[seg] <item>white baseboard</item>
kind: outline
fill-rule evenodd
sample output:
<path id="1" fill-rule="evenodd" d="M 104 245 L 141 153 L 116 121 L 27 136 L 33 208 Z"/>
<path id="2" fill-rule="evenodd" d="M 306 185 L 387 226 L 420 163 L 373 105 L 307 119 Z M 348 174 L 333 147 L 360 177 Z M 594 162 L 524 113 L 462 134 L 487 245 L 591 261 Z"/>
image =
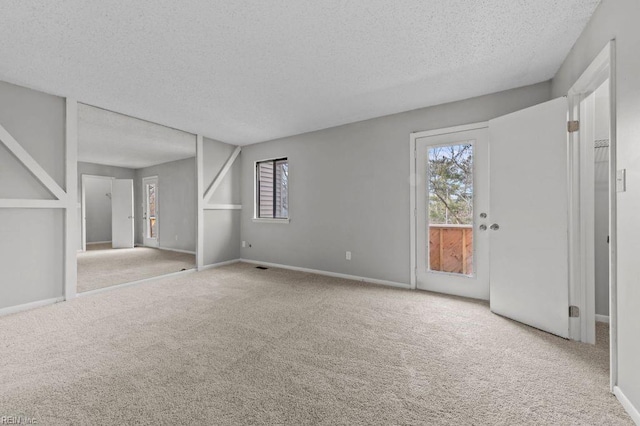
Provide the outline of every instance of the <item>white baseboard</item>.
<path id="1" fill-rule="evenodd" d="M 7 315 L 23 311 L 45 306 L 53 304 L 64 301 L 64 297 L 57 297 L 59 298 L 54 298 L 37 301 L 15 306 L 12 306 L 0 309 L 0 316 Z"/>
<path id="2" fill-rule="evenodd" d="M 241 261 L 241 259 L 236 259 L 232 260 L 220 262 L 213 264 L 205 265 L 202 267 L 198 269 L 198 271 L 202 271 L 219 267 L 231 264 L 237 263 Z"/>
<path id="3" fill-rule="evenodd" d="M 179 249 L 170 248 L 166 247 L 162 247 L 158 246 L 159 247 L 153 247 L 161 250 L 170 251 L 182 253 L 195 255 L 196 254 L 195 251 L 191 251 Z"/>
<path id="4" fill-rule="evenodd" d="M 332 272 L 312 269 L 279 264 L 252 260 L 248 259 L 240 259 L 242 262 L 266 266 L 291 270 L 310 273 L 332 277 L 364 282 L 407 289 L 411 289 L 409 284 L 370 278 Z"/>
<path id="5" fill-rule="evenodd" d="M 609 317 L 610 316 L 597 314 L 595 316 L 596 322 L 608 323 L 610 322 Z"/>
<path id="6" fill-rule="evenodd" d="M 100 241 L 98 242 L 87 242 L 86 245 L 105 244 L 108 243 L 112 243 L 112 241 Z"/>
<path id="7" fill-rule="evenodd" d="M 637 424 L 635 425 L 640 425 L 640 413 L 636 407 L 632 404 L 619 387 L 615 386 L 614 389 L 614 393 L 617 398 L 630 416 L 632 420 Z"/>
<path id="8" fill-rule="evenodd" d="M 84 292 L 78 292 L 75 297 L 82 297 L 96 294 L 120 288 L 137 285 L 144 283 L 163 279 L 196 272 L 195 268 L 192 269 L 184 270 L 158 276 L 143 279 L 126 283 L 118 284 L 107 287 L 97 289 Z"/>

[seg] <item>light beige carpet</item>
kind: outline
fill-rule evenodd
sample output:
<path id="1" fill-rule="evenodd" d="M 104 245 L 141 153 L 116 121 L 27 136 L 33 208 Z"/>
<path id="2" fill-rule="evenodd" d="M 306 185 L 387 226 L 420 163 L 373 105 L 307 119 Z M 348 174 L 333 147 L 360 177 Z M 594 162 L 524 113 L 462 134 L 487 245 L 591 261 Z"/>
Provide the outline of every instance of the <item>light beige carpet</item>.
<path id="1" fill-rule="evenodd" d="M 145 247 L 138 247 L 130 249 L 111 249 L 110 244 L 97 244 L 95 245 L 87 245 L 87 252 L 77 254 L 78 280 L 77 292 L 84 292 L 103 288 L 115 285 L 168 274 L 186 269 L 191 269 L 195 267 L 195 255 Z"/>
<path id="2" fill-rule="evenodd" d="M 103 292 L 56 305 L 0 318 L 0 415 L 24 415 L 37 418 L 40 424 L 328 424 L 382 424 L 489 425 L 547 424 L 631 425 L 631 421 L 608 389 L 608 353 L 605 341 L 596 346 L 567 341 L 491 314 L 485 303 L 421 292 L 396 289 L 278 269 L 261 271 L 245 263 Z"/>

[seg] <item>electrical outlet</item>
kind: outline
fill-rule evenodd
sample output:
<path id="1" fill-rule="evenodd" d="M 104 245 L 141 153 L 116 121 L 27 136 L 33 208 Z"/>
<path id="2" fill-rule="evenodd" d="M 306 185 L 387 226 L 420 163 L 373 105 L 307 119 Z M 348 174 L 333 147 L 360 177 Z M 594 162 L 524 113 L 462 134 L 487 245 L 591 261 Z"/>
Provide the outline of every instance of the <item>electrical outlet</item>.
<path id="1" fill-rule="evenodd" d="M 175 235 L 175 241 L 178 241 L 178 235 Z"/>
<path id="2" fill-rule="evenodd" d="M 242 241 L 242 247 L 245 248 L 246 246 L 246 241 Z"/>
<path id="3" fill-rule="evenodd" d="M 351 253 L 350 251 L 346 251 L 346 260 L 351 260 Z"/>

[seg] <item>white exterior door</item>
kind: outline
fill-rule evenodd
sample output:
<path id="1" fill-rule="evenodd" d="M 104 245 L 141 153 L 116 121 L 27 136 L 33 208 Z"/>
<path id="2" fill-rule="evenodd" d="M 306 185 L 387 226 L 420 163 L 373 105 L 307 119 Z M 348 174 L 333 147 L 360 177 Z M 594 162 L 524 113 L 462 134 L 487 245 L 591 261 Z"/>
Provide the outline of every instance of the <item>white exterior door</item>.
<path id="1" fill-rule="evenodd" d="M 114 179 L 112 182 L 112 248 L 134 248 L 134 212 L 133 189 L 133 180 L 129 179 Z"/>
<path id="2" fill-rule="evenodd" d="M 158 176 L 143 178 L 142 190 L 143 192 L 143 245 L 151 247 L 159 247 L 159 226 L 158 203 Z"/>
<path id="3" fill-rule="evenodd" d="M 469 126 L 462 128 L 443 129 L 442 133 L 417 138 L 415 148 L 416 184 L 416 286 L 420 289 L 482 299 L 489 299 L 489 237 L 487 229 L 489 222 L 488 132 L 485 123 L 469 130 Z"/>
<path id="4" fill-rule="evenodd" d="M 567 338 L 569 333 L 568 228 L 567 119 L 569 106 L 565 97 L 529 108 L 489 121 L 490 159 L 491 164 L 490 183 L 490 199 L 491 223 L 489 232 L 491 248 L 490 306 L 493 312 L 557 335 Z"/>

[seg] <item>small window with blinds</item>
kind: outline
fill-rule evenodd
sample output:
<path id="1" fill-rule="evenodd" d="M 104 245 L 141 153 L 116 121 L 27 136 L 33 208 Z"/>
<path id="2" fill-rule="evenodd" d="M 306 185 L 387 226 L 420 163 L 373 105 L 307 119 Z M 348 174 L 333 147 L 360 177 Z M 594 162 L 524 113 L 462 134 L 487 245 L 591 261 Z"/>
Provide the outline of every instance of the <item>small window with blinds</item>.
<path id="1" fill-rule="evenodd" d="M 288 162 L 287 158 L 280 158 L 271 160 L 261 161 L 256 163 L 256 191 L 257 199 L 256 218 L 261 219 L 289 219 L 288 188 Z"/>

